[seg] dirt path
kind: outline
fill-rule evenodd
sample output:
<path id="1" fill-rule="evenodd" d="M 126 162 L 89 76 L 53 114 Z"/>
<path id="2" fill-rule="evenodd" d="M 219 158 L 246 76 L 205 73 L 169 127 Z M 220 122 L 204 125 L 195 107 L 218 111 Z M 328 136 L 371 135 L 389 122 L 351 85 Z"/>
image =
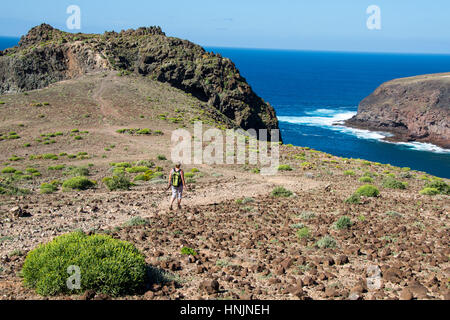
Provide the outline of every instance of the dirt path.
<path id="1" fill-rule="evenodd" d="M 109 74 L 108 76 L 100 80 L 100 84 L 99 85 L 94 92 L 92 96 L 95 101 L 97 101 L 100 107 L 100 111 L 102 115 L 106 118 L 111 117 L 111 116 L 118 119 L 121 118 L 120 114 L 117 109 L 114 108 L 109 101 L 105 100 L 103 97 L 103 95 L 105 91 L 114 80 L 112 74 Z"/>
<path id="2" fill-rule="evenodd" d="M 214 204 L 226 201 L 269 194 L 275 187 L 282 186 L 296 193 L 303 192 L 318 188 L 325 187 L 326 183 L 303 177 L 289 177 L 280 175 L 272 176 L 263 176 L 258 174 L 244 173 L 237 174 L 236 171 L 230 170 L 224 168 L 216 169 L 215 167 L 214 172 L 222 174 L 221 178 L 217 178 L 217 184 L 201 187 L 194 190 L 189 190 L 184 194 L 185 204 L 190 207 L 193 206 Z M 167 199 L 163 199 L 159 204 L 158 208 L 163 210 L 167 208 Z M 166 196 L 169 197 L 169 192 Z"/>

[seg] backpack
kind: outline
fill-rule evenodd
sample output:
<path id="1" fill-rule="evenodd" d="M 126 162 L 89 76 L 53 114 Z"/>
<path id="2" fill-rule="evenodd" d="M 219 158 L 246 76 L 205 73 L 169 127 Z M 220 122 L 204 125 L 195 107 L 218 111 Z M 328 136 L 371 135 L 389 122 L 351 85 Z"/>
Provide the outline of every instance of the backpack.
<path id="1" fill-rule="evenodd" d="M 175 168 L 172 173 L 172 180 L 171 182 L 173 187 L 178 187 L 180 186 L 182 181 L 181 178 L 181 169 L 180 171 L 176 171 Z"/>

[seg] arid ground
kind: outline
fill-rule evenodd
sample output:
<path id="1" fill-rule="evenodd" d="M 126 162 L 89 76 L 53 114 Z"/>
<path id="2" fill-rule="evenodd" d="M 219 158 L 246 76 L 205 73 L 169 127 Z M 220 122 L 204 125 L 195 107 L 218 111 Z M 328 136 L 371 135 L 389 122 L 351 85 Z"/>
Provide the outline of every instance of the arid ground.
<path id="1" fill-rule="evenodd" d="M 208 126 L 215 126 L 213 116 L 199 100 L 169 85 L 140 77 L 105 73 L 98 73 L 54 84 L 45 89 L 1 96 L 0 149 L 1 179 L 29 192 L 0 194 L 0 299 L 44 299 L 32 290 L 23 286 L 20 271 L 27 252 L 59 235 L 79 229 L 92 233 L 107 233 L 116 238 L 130 241 L 142 251 L 157 276 L 166 279 L 151 284 L 147 291 L 137 296 L 127 296 L 122 299 L 450 299 L 449 195 L 424 195 L 418 194 L 433 177 L 422 172 L 356 159 L 344 159 L 307 148 L 280 145 L 281 164 L 288 165 L 273 176 L 262 176 L 253 165 L 195 165 L 183 167 L 190 174 L 182 210 L 168 211 L 167 175 L 173 164 L 170 160 L 172 130 L 182 127 L 191 128 L 194 121 L 201 120 Z M 124 161 L 131 166 L 153 163 L 152 170 L 164 173 L 148 181 L 136 181 L 129 191 L 109 191 L 102 181 Z M 83 191 L 68 191 L 58 187 L 53 193 L 40 193 L 42 183 L 62 182 L 82 168 L 97 187 Z M 381 191 L 379 197 L 362 197 L 359 204 L 345 202 L 364 182 L 359 181 L 364 176 Z M 394 189 L 382 186 L 384 179 L 389 176 L 407 184 L 406 189 Z M 109 297 L 88 292 L 82 296 L 57 296 L 50 299 L 104 299 Z M 293 193 L 290 197 L 277 197 L 271 194 L 275 187 L 283 187 Z M 120 129 L 151 128 L 152 134 L 138 134 Z M 181 254 L 181 247 L 193 248 L 198 254 L 192 257 Z M 336 228 L 336 222 L 343 216 L 350 218 L 350 224 Z M 127 173 L 131 180 L 141 173 Z"/>

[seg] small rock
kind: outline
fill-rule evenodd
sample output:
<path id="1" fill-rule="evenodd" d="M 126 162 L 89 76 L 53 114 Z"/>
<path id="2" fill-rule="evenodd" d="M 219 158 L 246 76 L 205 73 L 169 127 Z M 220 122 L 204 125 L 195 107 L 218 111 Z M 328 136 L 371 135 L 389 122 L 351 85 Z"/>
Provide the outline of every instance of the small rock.
<path id="1" fill-rule="evenodd" d="M 343 265 L 349 262 L 349 260 L 347 256 L 345 255 L 341 255 L 336 258 L 335 263 L 338 265 Z"/>
<path id="2" fill-rule="evenodd" d="M 220 286 L 217 280 L 213 280 L 209 281 L 207 280 L 200 283 L 200 289 L 205 291 L 209 294 L 213 294 L 218 292 Z"/>
<path id="3" fill-rule="evenodd" d="M 84 300 L 90 300 L 94 299 L 94 298 L 96 294 L 94 290 L 86 290 L 84 294 L 82 295 L 81 299 Z"/>
<path id="4" fill-rule="evenodd" d="M 411 300 L 413 299 L 413 295 L 411 291 L 407 288 L 404 288 L 400 293 L 400 300 Z"/>

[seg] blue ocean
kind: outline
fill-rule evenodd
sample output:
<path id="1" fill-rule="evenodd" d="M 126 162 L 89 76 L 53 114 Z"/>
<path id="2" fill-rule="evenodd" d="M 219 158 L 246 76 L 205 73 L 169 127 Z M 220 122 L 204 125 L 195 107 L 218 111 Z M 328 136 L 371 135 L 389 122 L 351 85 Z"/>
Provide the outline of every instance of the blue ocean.
<path id="1" fill-rule="evenodd" d="M 424 171 L 437 176 L 450 178 L 450 150 L 446 150 L 430 144 L 418 143 L 389 143 L 381 140 L 387 135 L 382 132 L 374 132 L 353 129 L 334 124 L 352 117 L 356 113 L 359 102 L 374 91 L 383 82 L 396 78 L 431 73 L 450 72 L 450 55 L 399 54 L 326 52 L 274 50 L 207 47 L 207 51 L 213 51 L 231 59 L 258 95 L 273 105 L 277 113 L 284 142 L 295 145 L 308 147 L 343 157 L 364 159 Z M 0 50 L 16 45 L 19 38 L 0 38 Z"/>
<path id="2" fill-rule="evenodd" d="M 430 144 L 420 143 L 389 143 L 380 140 L 388 134 L 381 132 L 373 132 L 333 125 L 349 118 L 356 114 L 359 102 L 374 91 L 383 82 L 396 78 L 431 73 L 450 72 L 450 55 L 396 54 L 324 52 L 246 49 L 207 47 L 207 51 L 213 51 L 231 59 L 258 95 L 274 107 L 280 122 L 281 134 L 285 143 L 312 148 L 339 156 L 351 158 L 359 158 L 424 171 L 437 176 L 450 178 L 450 150 L 446 150 Z"/>

